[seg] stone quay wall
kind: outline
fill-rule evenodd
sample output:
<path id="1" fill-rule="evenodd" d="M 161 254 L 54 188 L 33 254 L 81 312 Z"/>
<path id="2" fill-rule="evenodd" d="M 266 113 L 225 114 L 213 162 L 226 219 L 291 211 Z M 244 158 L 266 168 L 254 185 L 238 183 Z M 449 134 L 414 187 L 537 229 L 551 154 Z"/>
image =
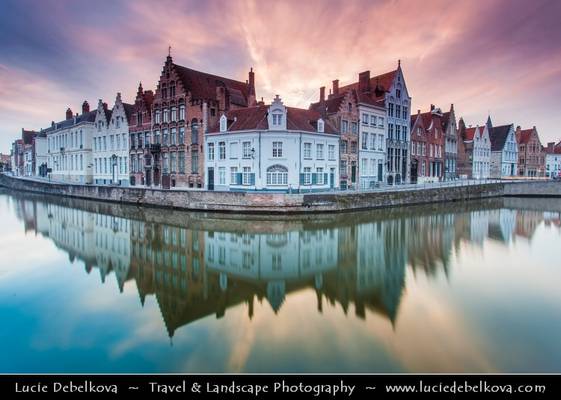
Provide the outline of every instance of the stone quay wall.
<path id="1" fill-rule="evenodd" d="M 329 192 L 325 193 L 293 194 L 253 192 L 228 192 L 193 190 L 167 190 L 144 188 L 57 183 L 33 179 L 20 178 L 2 174 L 0 178 L 0 185 L 11 189 L 57 196 L 62 196 L 145 206 L 201 211 L 245 213 L 280 214 L 322 212 L 339 212 L 421 204 L 428 204 L 507 196 L 561 197 L 561 183 L 550 181 L 482 183 L 463 186 L 450 186 L 383 191 L 363 192 Z"/>

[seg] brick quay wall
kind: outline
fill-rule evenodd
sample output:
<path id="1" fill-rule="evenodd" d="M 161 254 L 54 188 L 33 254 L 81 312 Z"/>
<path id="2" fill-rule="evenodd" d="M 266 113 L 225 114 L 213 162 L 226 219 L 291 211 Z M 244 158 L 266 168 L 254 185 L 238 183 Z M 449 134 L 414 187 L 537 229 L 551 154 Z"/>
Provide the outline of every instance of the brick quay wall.
<path id="1" fill-rule="evenodd" d="M 160 207 L 186 210 L 219 212 L 276 214 L 341 212 L 422 204 L 428 204 L 498 197 L 561 197 L 561 183 L 550 181 L 512 182 L 501 182 L 474 184 L 462 186 L 450 186 L 367 192 L 347 192 L 292 194 L 253 192 L 228 192 L 188 190 L 167 190 L 144 188 L 69 184 L 14 177 L 2 174 L 0 178 L 0 185 L 10 189 L 56 196 L 62 196 L 151 207 Z"/>

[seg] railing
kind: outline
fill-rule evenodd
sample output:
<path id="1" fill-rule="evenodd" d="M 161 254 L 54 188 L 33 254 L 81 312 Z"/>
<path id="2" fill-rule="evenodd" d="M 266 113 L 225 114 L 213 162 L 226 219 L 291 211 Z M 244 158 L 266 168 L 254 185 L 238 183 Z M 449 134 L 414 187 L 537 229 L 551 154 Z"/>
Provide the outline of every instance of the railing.
<path id="1" fill-rule="evenodd" d="M 161 144 L 151 144 L 150 146 L 150 150 L 152 153 L 156 153 L 161 152 Z"/>

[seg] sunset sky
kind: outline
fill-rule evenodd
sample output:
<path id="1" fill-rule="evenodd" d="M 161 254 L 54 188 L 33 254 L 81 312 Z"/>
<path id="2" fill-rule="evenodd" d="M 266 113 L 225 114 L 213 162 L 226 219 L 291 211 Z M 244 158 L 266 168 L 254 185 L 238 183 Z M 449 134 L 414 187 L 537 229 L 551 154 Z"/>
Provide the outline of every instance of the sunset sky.
<path id="1" fill-rule="evenodd" d="M 400 58 L 413 104 L 412 110 L 427 110 L 432 102 L 446 110 L 453 102 L 458 116 L 463 116 L 467 124 L 483 123 L 490 111 L 494 124 L 512 123 L 526 127 L 537 126 L 543 142 L 561 140 L 561 1 L 553 0 L 425 0 L 421 1 L 365 0 L 328 1 L 324 0 L 272 1 L 233 0 L 227 1 L 130 1 L 0 0 L 0 152 L 5 153 L 22 128 L 38 130 L 64 118 L 66 108 L 70 106 L 76 113 L 85 98 L 93 108 L 100 97 L 111 105 L 120 90 L 126 102 L 133 102 L 139 80 L 148 89 L 154 89 L 170 45 L 174 62 L 188 67 L 245 81 L 250 67 L 256 72 L 257 96 L 268 102 L 277 92 L 288 105 L 306 107 L 318 98 L 320 85 L 331 86 L 331 81 L 338 78 L 342 85 L 356 80 L 359 72 L 366 70 L 379 74 L 395 68 Z"/>

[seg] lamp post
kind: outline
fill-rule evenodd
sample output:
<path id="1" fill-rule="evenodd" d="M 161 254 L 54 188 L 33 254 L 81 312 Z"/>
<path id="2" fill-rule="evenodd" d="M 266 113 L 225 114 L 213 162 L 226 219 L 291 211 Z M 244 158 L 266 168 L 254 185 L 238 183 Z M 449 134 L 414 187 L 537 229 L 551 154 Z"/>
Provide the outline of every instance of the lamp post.
<path id="1" fill-rule="evenodd" d="M 114 153 L 111 157 L 112 163 L 112 184 L 116 185 L 116 181 L 117 175 L 116 173 L 117 169 L 117 162 L 118 156 L 115 154 Z"/>

